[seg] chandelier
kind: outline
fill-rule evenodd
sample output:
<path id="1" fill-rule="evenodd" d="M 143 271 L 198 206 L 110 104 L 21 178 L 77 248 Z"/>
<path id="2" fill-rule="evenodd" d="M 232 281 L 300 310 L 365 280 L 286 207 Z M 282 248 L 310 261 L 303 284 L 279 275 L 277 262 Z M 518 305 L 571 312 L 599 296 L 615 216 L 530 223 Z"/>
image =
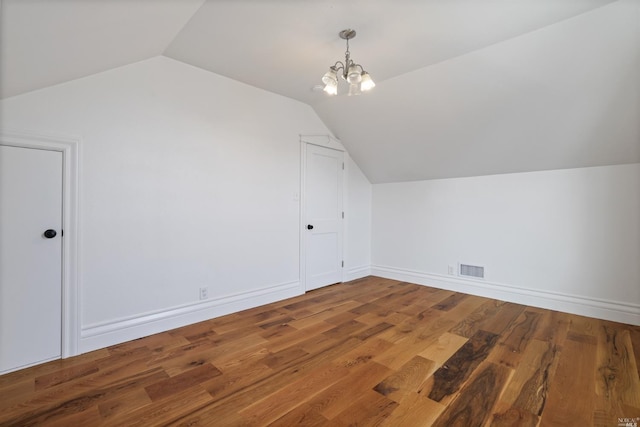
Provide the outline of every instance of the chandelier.
<path id="1" fill-rule="evenodd" d="M 370 91 L 375 85 L 369 74 L 365 71 L 361 65 L 354 62 L 350 57 L 349 44 L 349 40 L 356 36 L 356 31 L 352 29 L 347 29 L 340 31 L 339 36 L 346 41 L 345 63 L 338 61 L 333 65 L 329 67 L 329 71 L 324 74 L 321 81 L 325 84 L 323 91 L 330 95 L 337 95 L 338 89 L 338 75 L 349 84 L 348 95 L 356 95 L 363 91 Z"/>

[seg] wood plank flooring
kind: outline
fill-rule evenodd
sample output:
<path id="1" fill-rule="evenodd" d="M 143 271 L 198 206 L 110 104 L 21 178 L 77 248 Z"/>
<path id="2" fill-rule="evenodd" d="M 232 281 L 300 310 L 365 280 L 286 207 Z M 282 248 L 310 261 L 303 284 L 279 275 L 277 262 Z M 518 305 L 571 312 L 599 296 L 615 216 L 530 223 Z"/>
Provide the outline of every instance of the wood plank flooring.
<path id="1" fill-rule="evenodd" d="M 0 376 L 0 426 L 346 426 L 617 426 L 627 422 L 640 424 L 640 328 L 375 277 L 370 277 L 309 292 L 302 296 L 128 342 L 105 349 Z"/>

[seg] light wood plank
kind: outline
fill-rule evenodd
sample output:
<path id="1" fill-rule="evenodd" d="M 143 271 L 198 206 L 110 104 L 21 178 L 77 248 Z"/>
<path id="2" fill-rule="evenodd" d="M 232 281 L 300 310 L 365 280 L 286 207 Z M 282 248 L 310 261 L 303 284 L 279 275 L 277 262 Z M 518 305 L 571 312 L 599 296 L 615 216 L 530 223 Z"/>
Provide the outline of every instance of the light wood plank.
<path id="1" fill-rule="evenodd" d="M 564 425 L 593 425 L 593 412 L 596 395 L 595 390 L 596 364 L 596 344 L 587 338 L 591 336 L 575 335 L 573 339 L 569 334 L 560 353 L 560 358 L 554 379 L 549 388 L 547 400 L 540 422 L 541 427 Z"/>

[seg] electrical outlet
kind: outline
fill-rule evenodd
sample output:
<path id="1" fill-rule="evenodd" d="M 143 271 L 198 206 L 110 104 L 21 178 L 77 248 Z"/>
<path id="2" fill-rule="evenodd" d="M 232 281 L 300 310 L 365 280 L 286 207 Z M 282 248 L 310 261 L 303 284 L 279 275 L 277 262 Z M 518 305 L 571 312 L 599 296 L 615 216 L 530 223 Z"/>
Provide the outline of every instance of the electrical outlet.
<path id="1" fill-rule="evenodd" d="M 199 290 L 199 298 L 200 300 L 204 300 L 208 298 L 208 288 L 206 287 L 201 287 Z"/>
<path id="2" fill-rule="evenodd" d="M 455 269 L 453 265 L 449 265 L 448 268 L 448 274 L 450 275 L 454 275 L 455 273 Z"/>

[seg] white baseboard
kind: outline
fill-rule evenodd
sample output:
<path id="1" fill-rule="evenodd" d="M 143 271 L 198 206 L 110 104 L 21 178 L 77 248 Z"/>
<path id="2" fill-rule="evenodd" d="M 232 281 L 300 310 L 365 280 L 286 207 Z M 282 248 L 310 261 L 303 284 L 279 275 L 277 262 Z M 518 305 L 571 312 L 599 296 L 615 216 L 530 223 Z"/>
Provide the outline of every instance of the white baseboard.
<path id="1" fill-rule="evenodd" d="M 379 266 L 373 265 L 371 269 L 371 275 L 397 280 L 490 298 L 569 313 L 619 322 L 635 325 L 640 325 L 640 305 L 616 301 L 611 301 L 553 292 L 530 289 L 489 282 L 408 270 L 385 266 Z"/>
<path id="2" fill-rule="evenodd" d="M 281 300 L 300 295 L 304 293 L 299 281 L 297 281 L 218 298 L 212 298 L 207 300 L 175 307 L 164 310 L 88 325 L 82 328 L 79 346 L 79 354 L 176 328 Z"/>
<path id="3" fill-rule="evenodd" d="M 370 264 L 365 266 L 361 266 L 350 268 L 346 272 L 344 277 L 344 281 L 346 282 L 362 278 L 371 275 L 371 268 Z"/>
<path id="4" fill-rule="evenodd" d="M 614 301 L 610 301 L 552 292 L 528 289 L 490 282 L 473 280 L 382 266 L 356 266 L 345 273 L 345 281 L 354 280 L 371 275 L 454 291 L 532 306 L 636 325 L 640 325 L 640 305 Z M 261 289 L 185 305 L 163 310 L 86 326 L 82 328 L 79 344 L 79 354 L 217 317 L 300 295 L 305 292 L 297 281 Z"/>

